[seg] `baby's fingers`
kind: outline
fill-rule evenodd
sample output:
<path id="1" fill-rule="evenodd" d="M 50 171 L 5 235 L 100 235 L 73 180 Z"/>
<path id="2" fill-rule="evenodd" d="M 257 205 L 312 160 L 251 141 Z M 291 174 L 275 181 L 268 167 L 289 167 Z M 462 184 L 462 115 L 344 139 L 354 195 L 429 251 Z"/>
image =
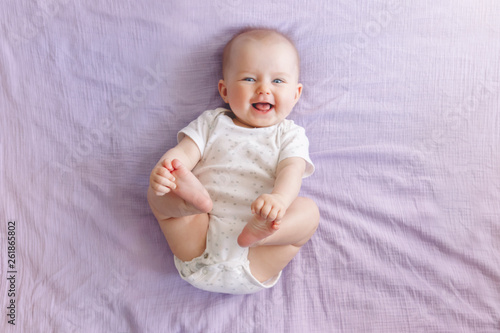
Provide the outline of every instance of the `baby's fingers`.
<path id="1" fill-rule="evenodd" d="M 153 192 L 158 196 L 162 196 L 170 192 L 171 190 L 170 188 L 160 185 L 156 184 L 155 186 L 152 186 Z"/>
<path id="2" fill-rule="evenodd" d="M 172 165 L 172 161 L 168 159 L 164 159 L 166 160 L 163 160 L 161 164 L 163 164 L 161 165 L 167 169 L 167 170 L 171 172 L 175 170 L 174 169 Z"/>
<path id="3" fill-rule="evenodd" d="M 275 216 L 275 212 L 273 211 L 273 207 L 270 203 L 266 203 L 262 208 L 260 212 L 261 217 L 266 219 L 270 221 L 274 220 Z"/>
<path id="4" fill-rule="evenodd" d="M 270 221 L 274 221 L 279 223 L 279 221 L 283 218 L 284 214 L 283 209 L 282 209 L 279 207 L 273 207 L 266 218 Z"/>
<path id="5" fill-rule="evenodd" d="M 150 184 L 155 194 L 161 196 L 170 192 L 171 190 L 175 190 L 177 187 L 175 183 L 175 179 L 166 169 L 162 168 L 165 172 L 159 170 L 151 176 Z"/>
<path id="6" fill-rule="evenodd" d="M 256 210 L 255 214 L 259 215 L 261 218 L 266 220 L 271 221 L 275 220 L 278 215 L 279 212 L 275 209 L 274 208 L 271 203 L 267 202 L 265 202 L 260 209 L 261 210 Z"/>
<path id="7" fill-rule="evenodd" d="M 168 170 L 166 166 L 162 164 L 155 167 L 151 174 L 151 179 L 155 178 L 157 182 L 161 183 L 162 182 L 157 179 L 164 178 L 174 183 L 175 179 L 170 170 Z M 166 159 L 164 162 L 167 161 Z M 168 167 L 168 162 L 167 165 Z"/>
<path id="8" fill-rule="evenodd" d="M 286 212 L 286 209 L 280 208 L 275 219 L 275 221 L 279 221 L 278 222 L 282 220 Z"/>
<path id="9" fill-rule="evenodd" d="M 268 219 L 272 221 L 281 221 L 281 220 L 285 214 L 281 208 L 277 207 L 273 207 L 273 209 L 269 215 Z"/>
<path id="10" fill-rule="evenodd" d="M 258 214 L 260 215 L 262 207 L 264 206 L 265 202 L 262 198 L 259 197 L 253 202 L 251 206 L 252 214 Z"/>
<path id="11" fill-rule="evenodd" d="M 160 185 L 173 189 L 177 188 L 176 187 L 175 180 L 176 180 L 174 176 L 167 170 L 164 168 L 160 168 L 154 176 L 153 181 Z"/>

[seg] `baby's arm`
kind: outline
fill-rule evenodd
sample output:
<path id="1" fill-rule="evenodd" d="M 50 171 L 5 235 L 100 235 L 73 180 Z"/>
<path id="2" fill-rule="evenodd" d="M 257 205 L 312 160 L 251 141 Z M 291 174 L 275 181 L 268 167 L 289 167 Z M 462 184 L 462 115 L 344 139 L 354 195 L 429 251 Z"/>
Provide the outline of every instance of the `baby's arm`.
<path id="1" fill-rule="evenodd" d="M 277 168 L 275 184 L 271 194 L 264 194 L 258 197 L 251 205 L 252 213 L 268 221 L 275 221 L 277 225 L 273 225 L 273 228 L 277 229 L 280 221 L 286 213 L 286 211 L 291 204 L 297 197 L 301 188 L 302 178 L 306 168 L 306 164 L 305 160 L 299 157 L 292 157 L 284 160 L 279 163 Z"/>
<path id="2" fill-rule="evenodd" d="M 173 148 L 167 151 L 161 158 L 152 171 L 150 177 L 150 188 L 158 197 L 168 193 L 177 186 L 174 184 L 175 179 L 171 173 L 174 169 L 171 162 L 175 159 L 178 159 L 185 167 L 191 171 L 201 158 L 201 154 L 199 148 L 192 139 L 186 136 L 182 139 L 180 143 Z"/>

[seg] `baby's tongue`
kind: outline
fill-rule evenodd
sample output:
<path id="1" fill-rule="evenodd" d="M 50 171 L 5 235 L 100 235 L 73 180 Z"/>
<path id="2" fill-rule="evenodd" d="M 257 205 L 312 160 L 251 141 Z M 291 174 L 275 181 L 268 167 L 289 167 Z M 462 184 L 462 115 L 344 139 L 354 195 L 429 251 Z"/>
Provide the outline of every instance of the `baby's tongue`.
<path id="1" fill-rule="evenodd" d="M 262 111 L 266 111 L 270 110 L 271 106 L 269 103 L 255 103 L 254 106 L 257 110 Z"/>

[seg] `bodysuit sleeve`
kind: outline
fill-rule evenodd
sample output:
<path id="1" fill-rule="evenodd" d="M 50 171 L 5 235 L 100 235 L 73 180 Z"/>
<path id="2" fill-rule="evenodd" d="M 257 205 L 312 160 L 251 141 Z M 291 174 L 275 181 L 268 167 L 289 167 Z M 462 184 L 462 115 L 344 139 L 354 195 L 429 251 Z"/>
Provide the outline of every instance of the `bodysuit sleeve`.
<path id="1" fill-rule="evenodd" d="M 194 120 L 187 126 L 179 131 L 177 135 L 177 141 L 179 142 L 186 136 L 190 137 L 194 141 L 198 147 L 203 156 L 205 149 L 211 129 L 213 128 L 213 124 L 218 115 L 219 115 L 223 112 L 222 109 L 217 109 L 215 110 L 209 110 L 202 113 L 199 117 Z"/>
<path id="2" fill-rule="evenodd" d="M 283 128 L 280 140 L 280 151 L 279 162 L 287 158 L 292 157 L 299 157 L 303 158 L 306 162 L 306 169 L 303 178 L 310 176 L 314 172 L 315 168 L 310 158 L 309 153 L 309 142 L 305 132 L 304 128 L 295 124 L 289 120 L 283 127 Z"/>

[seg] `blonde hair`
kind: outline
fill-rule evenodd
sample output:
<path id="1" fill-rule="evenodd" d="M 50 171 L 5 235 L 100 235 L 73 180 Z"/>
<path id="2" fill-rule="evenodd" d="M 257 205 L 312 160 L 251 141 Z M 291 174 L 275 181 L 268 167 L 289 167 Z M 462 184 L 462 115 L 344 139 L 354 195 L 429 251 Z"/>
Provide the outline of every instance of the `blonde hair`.
<path id="1" fill-rule="evenodd" d="M 230 41 L 226 44 L 223 50 L 222 63 L 222 74 L 224 78 L 224 72 L 230 59 L 231 51 L 233 45 L 235 41 L 242 37 L 247 37 L 259 40 L 272 36 L 276 37 L 281 38 L 289 43 L 292 47 L 296 56 L 298 74 L 300 71 L 300 59 L 298 51 L 293 41 L 289 37 L 278 31 L 273 29 L 263 28 L 247 28 L 242 30 L 232 37 Z"/>

